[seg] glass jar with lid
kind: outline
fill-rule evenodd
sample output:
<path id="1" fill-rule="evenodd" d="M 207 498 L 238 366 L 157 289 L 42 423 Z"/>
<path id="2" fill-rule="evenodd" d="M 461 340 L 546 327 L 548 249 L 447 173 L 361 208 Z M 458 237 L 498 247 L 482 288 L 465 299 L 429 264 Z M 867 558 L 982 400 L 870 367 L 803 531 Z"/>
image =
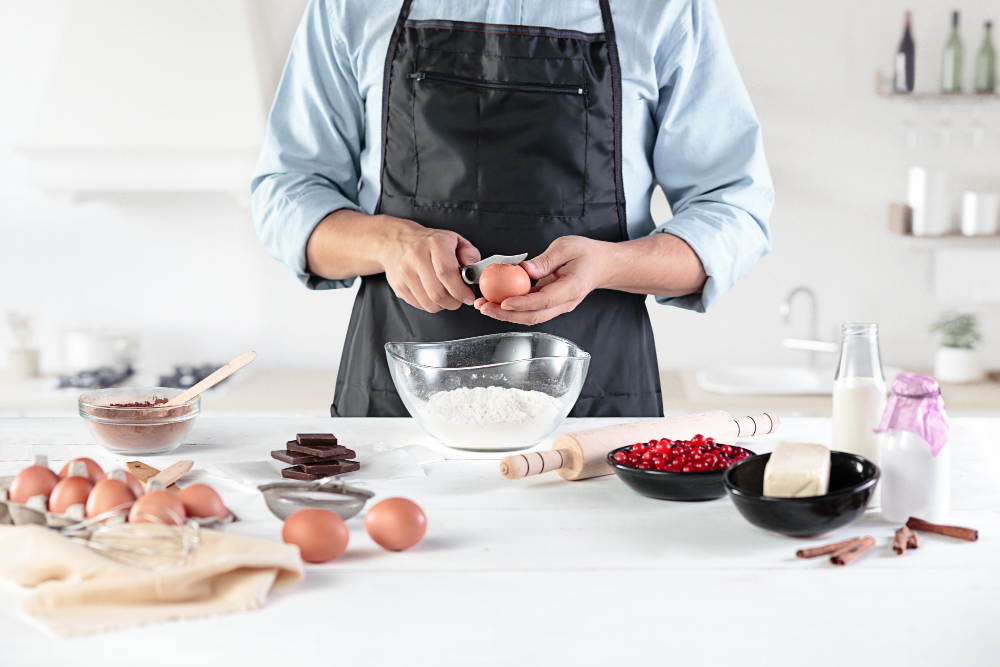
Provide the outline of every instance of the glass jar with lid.
<path id="1" fill-rule="evenodd" d="M 938 384 L 933 378 L 911 373 L 901 373 L 892 384 L 893 393 L 889 400 L 877 432 L 885 434 L 882 450 L 882 515 L 890 521 L 904 523 L 912 516 L 937 523 L 945 519 L 950 507 L 950 427 Z"/>

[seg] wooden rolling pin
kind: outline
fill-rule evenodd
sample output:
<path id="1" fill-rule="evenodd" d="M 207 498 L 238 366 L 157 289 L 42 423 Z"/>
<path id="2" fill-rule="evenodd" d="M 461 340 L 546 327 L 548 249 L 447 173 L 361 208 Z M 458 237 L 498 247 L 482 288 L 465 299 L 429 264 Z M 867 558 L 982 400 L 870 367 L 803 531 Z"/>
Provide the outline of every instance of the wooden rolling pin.
<path id="1" fill-rule="evenodd" d="M 508 456 L 501 461 L 500 468 L 503 477 L 511 480 L 556 470 L 566 480 L 577 480 L 614 473 L 606 461 L 607 454 L 616 448 L 635 443 L 664 438 L 683 441 L 699 434 L 714 438 L 717 443 L 733 445 L 738 438 L 774 433 L 780 425 L 779 419 L 770 412 L 735 419 L 723 410 L 711 411 L 608 426 L 560 436 L 556 439 L 551 450 Z"/>

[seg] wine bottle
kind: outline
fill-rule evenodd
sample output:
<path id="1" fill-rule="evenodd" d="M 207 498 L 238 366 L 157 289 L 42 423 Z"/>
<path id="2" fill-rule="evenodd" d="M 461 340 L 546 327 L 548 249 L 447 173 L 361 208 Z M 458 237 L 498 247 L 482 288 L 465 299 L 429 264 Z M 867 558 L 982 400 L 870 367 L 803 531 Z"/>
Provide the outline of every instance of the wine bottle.
<path id="1" fill-rule="evenodd" d="M 995 92 L 996 84 L 995 62 L 996 58 L 991 34 L 992 22 L 986 22 L 985 27 L 985 35 L 983 44 L 979 52 L 977 59 L 975 79 L 975 91 L 978 93 L 991 93 Z"/>
<path id="2" fill-rule="evenodd" d="M 962 73 L 963 47 L 958 27 L 959 23 L 959 11 L 952 11 L 952 29 L 947 43 L 944 50 L 942 68 L 942 92 L 949 93 L 960 93 L 962 89 Z"/>
<path id="3" fill-rule="evenodd" d="M 896 54 L 895 63 L 894 89 L 896 93 L 909 93 L 913 91 L 915 78 L 915 48 L 911 33 L 911 12 L 906 12 L 904 35 Z"/>

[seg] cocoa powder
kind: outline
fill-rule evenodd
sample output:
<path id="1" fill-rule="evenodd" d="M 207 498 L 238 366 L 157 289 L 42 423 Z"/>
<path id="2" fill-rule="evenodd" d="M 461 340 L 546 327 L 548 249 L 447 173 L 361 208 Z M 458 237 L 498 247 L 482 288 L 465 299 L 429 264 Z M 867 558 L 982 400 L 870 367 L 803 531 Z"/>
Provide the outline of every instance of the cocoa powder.
<path id="1" fill-rule="evenodd" d="M 113 403 L 109 405 L 109 407 L 120 408 L 146 408 L 158 406 L 166 403 L 170 400 L 166 398 L 158 398 L 151 401 L 124 403 Z"/>

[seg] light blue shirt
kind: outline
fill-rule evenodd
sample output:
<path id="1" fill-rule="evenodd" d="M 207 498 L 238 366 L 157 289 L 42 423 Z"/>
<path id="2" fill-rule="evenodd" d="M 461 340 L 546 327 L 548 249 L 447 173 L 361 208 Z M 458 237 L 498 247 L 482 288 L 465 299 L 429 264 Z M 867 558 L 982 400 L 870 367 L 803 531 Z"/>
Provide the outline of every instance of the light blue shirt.
<path id="1" fill-rule="evenodd" d="M 771 247 L 768 222 L 774 191 L 764 156 L 760 126 L 729 49 L 717 11 L 711 0 L 610 0 L 623 77 L 622 132 L 623 173 L 629 237 L 633 239 L 664 231 L 684 239 L 700 257 L 709 278 L 702 293 L 657 301 L 702 312 L 740 280 Z M 314 227 L 330 212 L 346 207 L 372 214 L 380 193 L 382 87 L 388 42 L 399 13 L 401 0 L 311 0 L 299 27 L 269 117 L 264 143 L 251 186 L 253 219 L 259 237 L 269 253 L 296 273 L 312 289 L 350 287 L 355 280 L 327 280 L 306 271 L 305 246 Z M 603 30 L 598 0 L 412 0 L 411 20 L 437 19 L 538 26 L 600 34 Z M 658 182 L 673 210 L 673 218 L 656 228 L 650 213 L 650 197 Z"/>

